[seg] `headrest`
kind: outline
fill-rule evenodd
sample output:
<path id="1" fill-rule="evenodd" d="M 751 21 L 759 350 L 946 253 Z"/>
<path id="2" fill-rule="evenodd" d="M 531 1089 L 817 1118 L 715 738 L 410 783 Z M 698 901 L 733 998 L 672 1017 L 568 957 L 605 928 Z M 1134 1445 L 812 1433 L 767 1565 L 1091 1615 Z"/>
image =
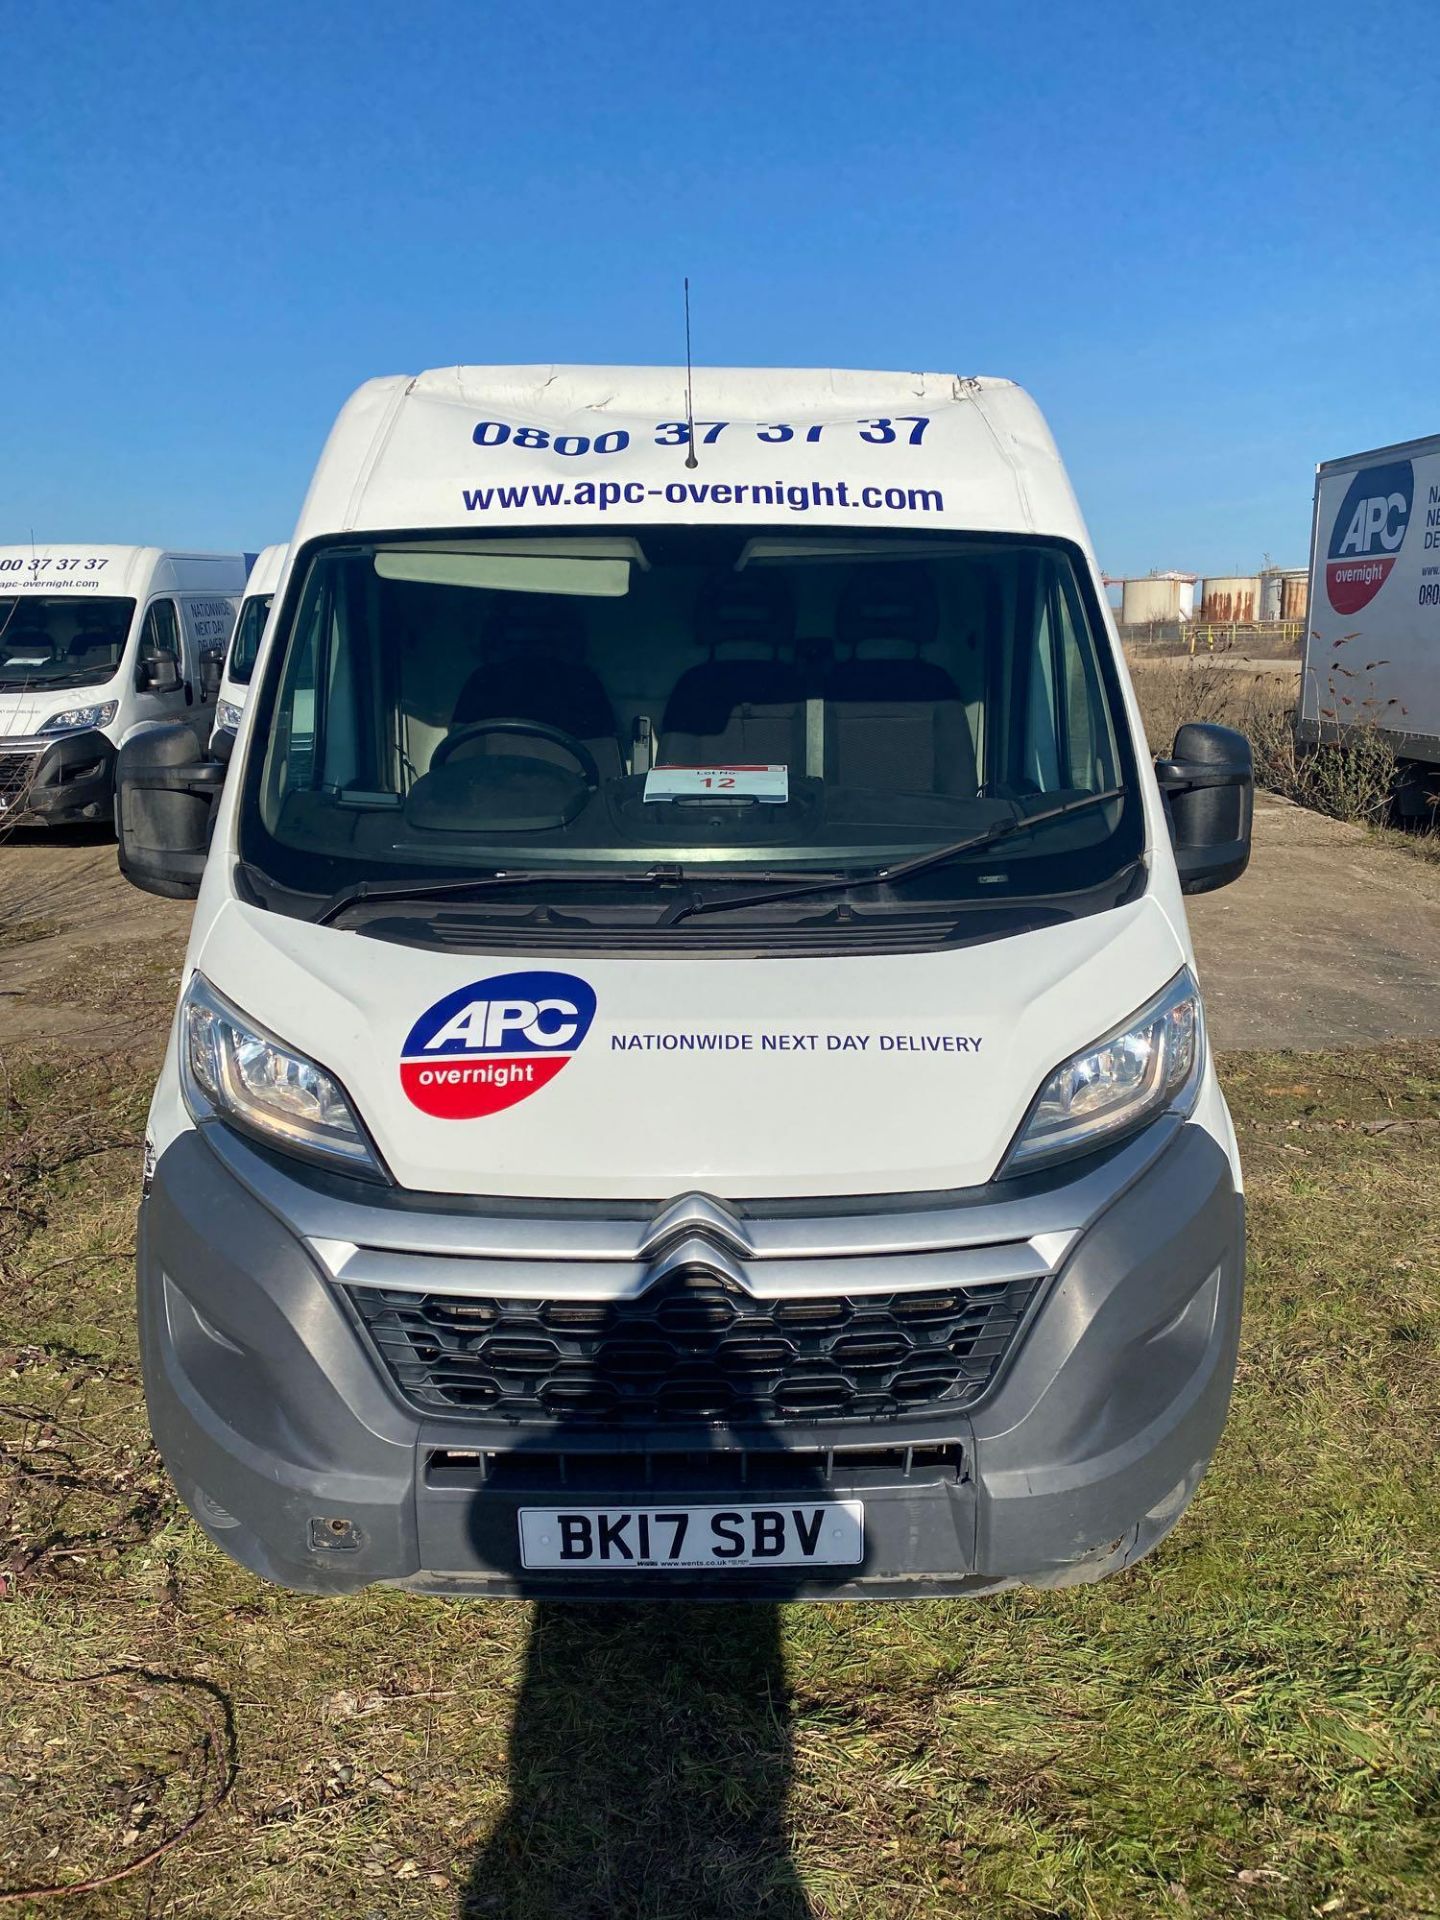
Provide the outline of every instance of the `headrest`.
<path id="1" fill-rule="evenodd" d="M 507 593 L 484 627 L 481 640 L 481 655 L 489 660 L 534 654 L 557 657 L 576 664 L 583 660 L 585 652 L 585 631 L 577 601 L 570 597 Z"/>
<path id="2" fill-rule="evenodd" d="M 836 616 L 837 639 L 853 653 L 862 645 L 880 642 L 904 643 L 917 651 L 936 640 L 940 615 L 929 567 L 908 562 L 861 565 L 853 569 L 843 590 Z"/>
<path id="3" fill-rule="evenodd" d="M 798 636 L 795 643 L 795 657 L 797 665 L 812 679 L 818 678 L 834 663 L 835 645 L 831 636 L 811 633 Z"/>
<path id="4" fill-rule="evenodd" d="M 795 627 L 795 610 L 788 581 L 779 572 L 760 570 L 739 574 L 729 571 L 713 574 L 702 585 L 695 607 L 696 640 L 713 656 L 719 646 L 744 642 L 759 648 L 768 648 L 775 657 L 792 644 Z"/>

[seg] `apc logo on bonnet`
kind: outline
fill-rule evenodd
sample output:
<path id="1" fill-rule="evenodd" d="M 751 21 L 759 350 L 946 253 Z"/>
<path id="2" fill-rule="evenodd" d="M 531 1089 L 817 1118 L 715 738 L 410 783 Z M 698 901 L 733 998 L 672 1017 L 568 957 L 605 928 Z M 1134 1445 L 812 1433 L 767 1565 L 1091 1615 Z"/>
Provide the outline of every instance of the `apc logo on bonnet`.
<path id="1" fill-rule="evenodd" d="M 1364 469 L 1353 477 L 1333 524 L 1327 554 L 1326 589 L 1332 608 L 1343 615 L 1358 612 L 1375 597 L 1392 569 L 1407 530 L 1414 492 L 1413 466 L 1407 459 Z"/>
<path id="2" fill-rule="evenodd" d="M 596 1011 L 596 994 L 586 982 L 570 974 L 535 971 L 494 976 L 465 986 L 432 1005 L 412 1026 L 402 1050 L 400 1077 L 407 1098 L 423 1112 L 441 1119 L 472 1119 L 501 1111 L 531 1096 L 554 1079 L 583 1043 Z"/>

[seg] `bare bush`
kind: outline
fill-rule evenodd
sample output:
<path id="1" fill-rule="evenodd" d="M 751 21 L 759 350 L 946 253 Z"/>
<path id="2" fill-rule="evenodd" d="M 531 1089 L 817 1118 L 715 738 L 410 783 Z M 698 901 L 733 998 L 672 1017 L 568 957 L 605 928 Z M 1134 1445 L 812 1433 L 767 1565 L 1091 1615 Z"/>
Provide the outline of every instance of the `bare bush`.
<path id="1" fill-rule="evenodd" d="M 29 866 L 16 867 L 0 858 L 0 950 L 44 937 L 54 930 L 56 913 L 68 891 L 66 880 L 42 873 L 37 876 Z M 18 824 L 23 809 L 24 795 L 22 791 L 11 808 L 0 814 L 0 852 Z"/>
<path id="2" fill-rule="evenodd" d="M 54 927 L 50 915 L 64 890 L 62 885 L 51 879 L 36 879 L 28 873 L 17 874 L 14 868 L 0 861 L 0 949 L 42 937 Z M 27 812 L 30 784 L 28 780 L 7 795 L 5 804 L 0 813 L 0 850 L 23 820 Z"/>
<path id="3" fill-rule="evenodd" d="M 1178 727 L 1188 721 L 1214 722 L 1238 728 L 1251 740 L 1257 784 L 1299 804 L 1341 820 L 1371 824 L 1384 820 L 1396 787 L 1398 760 L 1385 734 L 1372 717 L 1360 715 L 1337 741 L 1304 750 L 1296 743 L 1294 703 L 1273 675 L 1218 668 L 1208 662 L 1173 660 L 1138 664 L 1132 673 L 1151 752 L 1166 753 Z"/>
<path id="4" fill-rule="evenodd" d="M 1134 664 L 1132 674 L 1147 739 L 1153 754 L 1168 753 L 1179 725 L 1196 721 L 1231 725 L 1249 734 L 1262 716 L 1290 714 L 1292 703 L 1273 675 L 1218 667 L 1210 662 L 1181 657 Z"/>

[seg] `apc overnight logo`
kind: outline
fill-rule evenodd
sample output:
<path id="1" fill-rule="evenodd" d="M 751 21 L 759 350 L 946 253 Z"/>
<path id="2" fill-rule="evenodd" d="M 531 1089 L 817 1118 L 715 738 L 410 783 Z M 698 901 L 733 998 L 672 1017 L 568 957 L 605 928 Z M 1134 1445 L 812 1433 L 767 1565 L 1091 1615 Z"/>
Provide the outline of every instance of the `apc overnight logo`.
<path id="1" fill-rule="evenodd" d="M 1373 599 L 1392 570 L 1408 526 L 1414 491 L 1413 467 L 1408 459 L 1367 468 L 1354 475 L 1332 526 L 1327 556 L 1326 587 L 1332 608 L 1343 615 L 1359 611 Z"/>
<path id="2" fill-rule="evenodd" d="M 424 1113 L 443 1119 L 471 1119 L 498 1112 L 529 1097 L 556 1077 L 584 1041 L 596 1011 L 596 995 L 587 982 L 565 973 L 535 971 L 494 976 L 459 989 L 432 1005 L 413 1025 L 403 1047 L 400 1068 L 401 1083 L 409 1100 Z"/>

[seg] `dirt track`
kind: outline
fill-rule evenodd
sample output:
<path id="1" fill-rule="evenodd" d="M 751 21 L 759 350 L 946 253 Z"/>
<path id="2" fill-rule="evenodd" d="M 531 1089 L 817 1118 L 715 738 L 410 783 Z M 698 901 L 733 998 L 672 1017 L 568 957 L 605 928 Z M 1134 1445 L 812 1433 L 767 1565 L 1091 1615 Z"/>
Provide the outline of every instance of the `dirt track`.
<path id="1" fill-rule="evenodd" d="M 161 958 L 168 950 L 179 968 L 190 924 L 191 904 L 161 900 L 132 888 L 119 874 L 114 841 L 107 829 L 77 829 L 49 835 L 39 830 L 16 833 L 0 846 L 0 939 L 17 903 L 29 925 L 48 928 L 46 935 L 0 946 L 0 1043 L 75 1033 L 94 1026 L 93 1006 L 67 997 L 63 982 L 82 964 L 99 970 L 142 946 Z M 117 987 L 116 1016 L 124 1016 L 123 987 Z M 128 979 L 131 967 L 119 968 L 120 979 Z"/>
<path id="2" fill-rule="evenodd" d="M 1255 849 L 1250 870 L 1237 885 L 1189 904 L 1213 1038 L 1221 1048 L 1270 1047 L 1316 1048 L 1440 1033 L 1440 867 L 1371 841 L 1365 833 L 1263 795 L 1257 801 Z M 32 901 L 31 914 L 52 929 L 44 937 L 0 949 L 0 1042 L 71 1033 L 94 1019 L 55 988 L 82 963 L 101 969 L 142 942 L 159 966 L 180 963 L 190 915 L 188 904 L 163 901 L 137 892 L 119 877 L 112 840 L 28 834 L 0 847 L 0 893 L 14 887 Z M 127 970 L 116 965 L 119 994 Z"/>
<path id="3" fill-rule="evenodd" d="M 1440 866 L 1372 840 L 1363 828 L 1344 825 L 1267 795 L 1259 795 L 1252 867 L 1234 887 L 1190 901 L 1189 910 L 1212 1033 L 1219 1047 L 1323 1047 L 1364 1043 L 1386 1038 L 1440 1034 Z"/>

